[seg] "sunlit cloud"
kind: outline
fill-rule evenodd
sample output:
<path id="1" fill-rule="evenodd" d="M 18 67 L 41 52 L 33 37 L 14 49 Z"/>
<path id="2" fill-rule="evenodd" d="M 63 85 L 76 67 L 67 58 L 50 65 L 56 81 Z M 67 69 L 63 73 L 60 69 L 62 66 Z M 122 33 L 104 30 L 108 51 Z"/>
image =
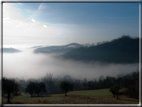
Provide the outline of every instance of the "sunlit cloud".
<path id="1" fill-rule="evenodd" d="M 60 34 L 60 30 L 58 29 L 54 26 L 47 26 L 42 23 L 43 22 L 36 21 L 36 20 L 32 18 L 33 19 L 27 19 L 23 18 L 21 14 L 16 14 L 19 13 L 15 10 L 14 6 L 13 8 L 10 4 L 4 4 L 3 21 L 3 39 L 4 45 L 9 44 L 44 44 L 49 43 L 50 39 L 49 38 L 58 36 Z M 47 29 L 44 28 L 46 27 Z"/>
<path id="2" fill-rule="evenodd" d="M 19 20 L 19 19 L 23 20 L 21 15 L 19 14 L 20 12 L 13 7 L 12 6 L 10 3 L 4 3 L 3 6 L 3 19 L 7 17 L 8 17 L 15 20 Z"/>
<path id="3" fill-rule="evenodd" d="M 46 24 L 45 26 L 44 24 L 43 27 L 47 28 Z"/>
<path id="4" fill-rule="evenodd" d="M 35 20 L 33 19 L 30 20 L 33 22 L 35 22 Z"/>

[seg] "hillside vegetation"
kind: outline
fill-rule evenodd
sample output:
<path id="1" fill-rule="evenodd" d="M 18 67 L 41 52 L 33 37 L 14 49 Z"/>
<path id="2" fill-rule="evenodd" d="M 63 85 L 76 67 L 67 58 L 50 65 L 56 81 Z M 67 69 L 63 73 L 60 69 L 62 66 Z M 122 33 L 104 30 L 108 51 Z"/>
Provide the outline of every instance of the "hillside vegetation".
<path id="1" fill-rule="evenodd" d="M 132 38 L 129 36 L 123 36 L 121 37 L 113 40 L 109 42 L 104 42 L 104 43 L 93 46 L 87 47 L 82 47 L 71 50 L 62 55 L 60 56 L 65 59 L 69 59 L 83 61 L 94 61 L 98 62 L 115 63 L 134 63 L 139 61 L 139 38 Z"/>

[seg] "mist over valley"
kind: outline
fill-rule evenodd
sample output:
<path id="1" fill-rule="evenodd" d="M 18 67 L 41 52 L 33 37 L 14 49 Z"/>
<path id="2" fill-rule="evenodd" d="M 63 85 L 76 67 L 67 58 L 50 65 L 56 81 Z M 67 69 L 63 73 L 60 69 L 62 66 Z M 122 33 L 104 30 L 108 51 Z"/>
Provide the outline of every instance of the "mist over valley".
<path id="1" fill-rule="evenodd" d="M 86 78 L 89 80 L 93 79 L 97 79 L 101 76 L 105 76 L 103 77 L 109 76 L 116 77 L 119 75 L 125 75 L 130 73 L 139 69 L 138 56 L 133 56 L 138 55 L 137 50 L 136 51 L 132 53 L 128 52 L 127 54 L 128 56 L 134 55 L 129 58 L 130 60 L 125 61 L 125 63 L 121 62 L 117 63 L 113 60 L 114 61 L 103 61 L 102 58 L 99 62 L 99 60 L 95 61 L 94 60 L 86 61 L 80 60 L 76 60 L 77 57 L 71 58 L 61 58 L 60 55 L 64 56 L 69 54 L 70 52 L 75 53 L 75 49 L 79 56 L 83 55 L 83 53 L 79 53 L 78 50 L 82 48 L 85 49 L 89 49 L 96 46 L 89 46 L 87 47 L 83 45 L 73 43 L 73 44 L 66 45 L 62 46 L 49 46 L 51 47 L 38 46 L 30 48 L 21 48 L 17 49 L 23 51 L 21 52 L 12 54 L 8 53 L 4 53 L 3 56 L 3 76 L 12 78 L 12 77 L 29 79 L 30 78 L 41 78 L 43 77 L 47 74 L 45 73 L 49 73 L 53 74 L 53 77 L 64 77 L 65 75 L 69 75 L 73 78 L 77 78 L 82 79 Z M 136 49 L 138 49 L 137 45 L 130 44 L 135 47 L 132 47 L 128 49 L 132 51 L 136 46 L 137 48 Z M 106 54 L 106 57 L 110 55 L 105 53 L 107 52 L 103 52 L 102 54 Z M 108 50 L 108 52 L 113 52 L 113 47 L 112 50 Z M 118 47 L 117 49 L 117 54 L 120 49 Z M 122 56 L 122 54 L 120 54 L 120 56 L 117 55 L 118 58 Z M 121 41 L 122 46 L 126 47 L 125 46 Z M 136 61 L 132 62 L 133 58 Z M 96 48 L 99 47 L 97 44 Z M 87 55 L 86 53 L 86 57 L 88 57 Z M 138 44 L 137 41 L 136 44 Z M 120 52 L 123 53 L 123 51 Z M 126 59 L 121 60 L 122 61 Z M 108 43 L 103 43 L 106 44 Z"/>

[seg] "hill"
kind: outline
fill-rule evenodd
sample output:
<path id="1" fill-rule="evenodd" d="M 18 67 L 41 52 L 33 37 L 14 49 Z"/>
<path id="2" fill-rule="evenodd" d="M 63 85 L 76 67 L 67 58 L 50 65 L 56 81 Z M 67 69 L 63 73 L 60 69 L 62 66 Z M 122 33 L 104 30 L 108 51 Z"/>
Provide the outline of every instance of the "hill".
<path id="1" fill-rule="evenodd" d="M 13 48 L 3 48 L 3 53 L 11 53 L 22 52 L 20 50 Z M 1 48 L 0 51 L 1 53 Z"/>
<path id="2" fill-rule="evenodd" d="M 34 53 L 64 53 L 69 51 L 75 48 L 77 48 L 83 46 L 77 43 L 72 43 L 70 44 L 59 46 L 53 46 L 43 47 L 39 47 L 34 50 Z"/>
<path id="3" fill-rule="evenodd" d="M 104 42 L 106 43 L 99 44 L 95 46 L 86 47 L 82 47 L 71 50 L 60 56 L 61 58 L 68 59 L 83 61 L 94 61 L 98 62 L 115 63 L 132 63 L 139 62 L 139 38 L 132 38 L 128 36 L 123 36 L 121 37 L 113 40 L 109 42 Z"/>

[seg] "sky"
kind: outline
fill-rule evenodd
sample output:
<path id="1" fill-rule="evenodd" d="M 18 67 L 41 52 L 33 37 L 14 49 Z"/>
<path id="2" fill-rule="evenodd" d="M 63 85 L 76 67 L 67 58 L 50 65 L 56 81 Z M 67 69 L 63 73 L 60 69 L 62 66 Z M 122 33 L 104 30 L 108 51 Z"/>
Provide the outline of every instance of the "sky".
<path id="1" fill-rule="evenodd" d="M 102 41 L 109 41 L 115 39 L 124 35 L 129 35 L 132 37 L 139 37 L 139 3 L 4 3 L 3 6 L 3 46 L 29 46 L 36 45 L 34 46 L 43 45 L 62 45 L 72 43 L 78 43 L 83 44 L 88 43 L 95 44 Z"/>

